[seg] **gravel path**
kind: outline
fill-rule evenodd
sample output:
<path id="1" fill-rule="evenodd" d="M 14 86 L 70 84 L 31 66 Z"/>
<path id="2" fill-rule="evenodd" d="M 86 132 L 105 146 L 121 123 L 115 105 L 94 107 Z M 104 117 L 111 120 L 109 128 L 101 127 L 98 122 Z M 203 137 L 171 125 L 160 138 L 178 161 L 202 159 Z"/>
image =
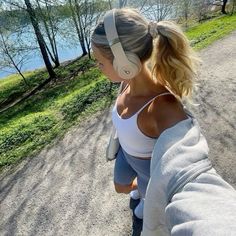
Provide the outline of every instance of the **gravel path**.
<path id="1" fill-rule="evenodd" d="M 108 138 L 111 125 L 109 111 L 105 111 L 88 121 L 84 122 L 81 126 L 72 128 L 62 140 L 56 141 L 54 145 L 45 149 L 37 156 L 28 158 L 15 168 L 0 175 L 0 235 L 8 236 L 13 235 L 30 236 L 41 235 L 53 235 L 88 236 L 92 235 L 101 236 L 125 236 L 130 235 L 131 219 L 131 214 L 128 207 L 129 199 L 127 195 L 115 194 L 112 181 L 113 163 L 106 163 L 104 158 L 105 146 Z M 209 143 L 210 151 L 210 158 L 218 172 L 236 188 L 236 161 L 235 157 L 236 151 L 235 125 L 236 119 L 236 31 L 200 52 L 203 62 L 201 69 L 199 95 L 196 100 L 200 105 L 193 110 Z"/>

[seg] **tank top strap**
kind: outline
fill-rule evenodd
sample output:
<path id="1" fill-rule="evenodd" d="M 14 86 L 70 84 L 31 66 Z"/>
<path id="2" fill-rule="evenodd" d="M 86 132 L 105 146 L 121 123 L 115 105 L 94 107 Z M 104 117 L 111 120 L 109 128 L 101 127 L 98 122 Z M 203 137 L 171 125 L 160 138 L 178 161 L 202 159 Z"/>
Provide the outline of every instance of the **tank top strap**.
<path id="1" fill-rule="evenodd" d="M 119 96 L 124 93 L 127 88 L 128 88 L 129 84 L 127 83 L 125 87 L 123 89 L 123 82 L 122 82 L 120 90 L 118 96 Z"/>
<path id="2" fill-rule="evenodd" d="M 125 84 L 127 85 L 123 88 L 123 82 L 121 82 L 118 92 L 115 102 L 115 108 L 117 106 L 117 102 L 120 95 L 124 93 L 124 92 L 128 87 L 129 84 Z"/>
<path id="3" fill-rule="evenodd" d="M 167 92 L 160 94 L 154 97 L 141 107 L 136 113 L 137 116 L 145 107 L 146 107 L 153 101 L 158 97 L 167 95 L 171 95 L 171 93 L 170 92 Z"/>

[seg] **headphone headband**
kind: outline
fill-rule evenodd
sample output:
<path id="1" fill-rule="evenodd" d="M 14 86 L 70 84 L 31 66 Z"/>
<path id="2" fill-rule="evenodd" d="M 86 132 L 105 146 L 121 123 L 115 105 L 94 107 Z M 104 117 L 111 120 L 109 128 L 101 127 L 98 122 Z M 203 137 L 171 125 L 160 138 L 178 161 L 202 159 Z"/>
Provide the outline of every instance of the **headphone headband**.
<path id="1" fill-rule="evenodd" d="M 116 29 L 115 18 L 115 10 L 109 10 L 111 11 L 107 11 L 104 17 L 104 24 L 106 36 L 110 46 L 114 45 L 116 43 L 120 42 L 118 34 Z"/>
<path id="2" fill-rule="evenodd" d="M 116 29 L 115 18 L 115 9 L 112 9 L 105 14 L 104 20 L 104 24 L 106 36 L 110 47 L 113 54 L 116 59 L 123 64 L 128 63 L 129 63 L 122 46 Z"/>
<path id="3" fill-rule="evenodd" d="M 104 26 L 107 39 L 112 52 L 114 57 L 114 60 L 113 65 L 115 69 L 118 73 L 121 78 L 126 79 L 130 79 L 136 76 L 140 70 L 141 66 L 141 64 L 139 59 L 135 54 L 124 52 L 123 48 L 118 35 L 116 27 L 115 18 L 115 9 L 114 9 L 107 12 L 106 13 L 104 17 Z"/>

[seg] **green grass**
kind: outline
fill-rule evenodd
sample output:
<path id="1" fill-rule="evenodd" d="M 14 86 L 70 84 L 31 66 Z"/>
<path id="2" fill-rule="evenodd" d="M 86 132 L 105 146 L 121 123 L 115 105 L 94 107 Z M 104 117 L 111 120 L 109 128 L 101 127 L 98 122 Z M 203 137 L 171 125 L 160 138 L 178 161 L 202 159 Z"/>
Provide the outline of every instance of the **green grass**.
<path id="1" fill-rule="evenodd" d="M 21 119 L 15 120 L 15 119 L 8 123 L 8 125 L 0 130 L 0 151 L 1 157 L 0 162 L 0 166 L 8 165 L 14 163 L 24 156 L 26 156 L 34 150 L 38 149 L 46 144 L 50 141 L 50 138 L 55 136 L 56 127 L 59 121 L 53 112 L 54 111 L 45 111 L 43 112 L 35 112 L 20 118 Z"/>
<path id="2" fill-rule="evenodd" d="M 47 76 L 47 72 L 40 70 L 37 70 L 33 71 L 24 73 L 24 75 L 27 79 L 29 86 L 27 86 L 24 82 L 24 81 L 20 75 L 16 74 L 11 75 L 3 79 L 0 79 L 0 103 L 6 99 L 10 96 L 12 97 L 17 96 L 17 97 L 21 95 L 28 90 L 31 89 L 39 83 L 43 81 Z"/>
<path id="3" fill-rule="evenodd" d="M 236 30 L 236 14 L 235 14 L 231 16 L 228 15 L 219 17 L 215 19 L 209 20 L 192 27 L 186 31 L 187 37 L 188 35 L 189 40 L 191 40 L 192 46 L 197 50 L 204 49 L 202 48 L 206 47 L 215 41 L 223 37 L 233 31 Z"/>
<path id="4" fill-rule="evenodd" d="M 57 68 L 56 72 L 58 76 L 57 80 L 49 84 L 42 90 L 29 99 L 8 110 L 0 115 L 0 169 L 6 166 L 18 163 L 22 158 L 37 154 L 45 145 L 52 144 L 55 139 L 63 136 L 71 126 L 78 125 L 81 121 L 90 117 L 97 112 L 109 107 L 116 94 L 117 85 L 113 85 L 110 91 L 110 84 L 97 68 L 93 67 L 94 61 L 83 58 L 67 65 Z M 216 40 L 230 33 L 231 31 L 236 30 L 236 15 L 231 16 L 223 16 L 202 23 L 190 28 L 186 32 L 188 38 L 192 41 L 194 48 L 198 50 L 207 46 Z M 7 100 L 10 97 L 9 101 L 13 100 L 39 84 L 48 76 L 45 70 L 37 70 L 25 73 L 25 75 L 30 87 L 26 86 L 21 78 L 17 75 L 12 75 L 4 79 L 0 79 L 0 103 Z M 78 67 L 82 67 L 84 71 L 73 77 L 71 75 Z"/>

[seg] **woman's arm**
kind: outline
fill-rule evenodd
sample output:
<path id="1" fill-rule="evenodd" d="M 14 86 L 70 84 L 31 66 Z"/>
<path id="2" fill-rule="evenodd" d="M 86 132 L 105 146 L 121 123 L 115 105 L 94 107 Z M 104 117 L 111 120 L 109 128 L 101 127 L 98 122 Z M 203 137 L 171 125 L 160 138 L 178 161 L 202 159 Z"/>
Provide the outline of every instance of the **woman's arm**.
<path id="1" fill-rule="evenodd" d="M 208 146 L 206 141 L 195 118 L 189 118 L 178 123 L 172 127 L 162 132 L 157 141 L 152 155 L 151 170 L 151 174 L 146 194 L 144 209 L 144 213 L 143 236 L 154 236 L 158 235 L 167 236 L 171 235 L 175 236 L 190 235 L 202 236 L 215 235 L 223 236 L 224 235 L 235 235 L 236 231 L 236 226 L 233 219 L 236 219 L 236 191 L 215 172 L 208 157 Z"/>

